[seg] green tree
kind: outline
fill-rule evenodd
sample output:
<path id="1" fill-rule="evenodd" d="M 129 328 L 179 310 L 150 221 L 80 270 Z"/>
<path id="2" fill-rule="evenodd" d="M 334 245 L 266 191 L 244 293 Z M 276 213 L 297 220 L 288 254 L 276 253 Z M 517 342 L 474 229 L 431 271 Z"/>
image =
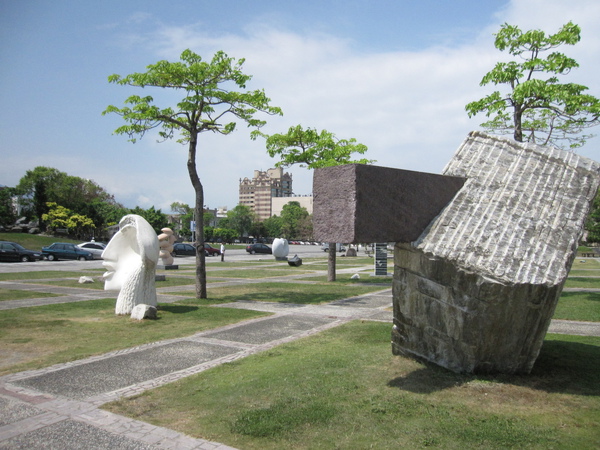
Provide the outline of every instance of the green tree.
<path id="1" fill-rule="evenodd" d="M 203 61 L 201 57 L 188 49 L 182 53 L 179 62 L 160 61 L 147 67 L 147 72 L 130 74 L 124 77 L 115 74 L 109 77 L 109 83 L 145 88 L 152 87 L 172 89 L 183 93 L 184 97 L 173 107 L 160 108 L 154 104 L 151 96 L 132 95 L 125 101 L 126 106 L 119 108 L 111 105 L 102 114 L 115 113 L 121 116 L 127 124 L 117 129 L 115 133 L 128 135 L 132 143 L 151 129 L 159 129 L 159 136 L 165 140 L 177 136 L 179 142 L 188 144 L 187 168 L 189 176 L 195 191 L 195 217 L 202 217 L 204 201 L 204 190 L 197 171 L 196 160 L 199 133 L 210 132 L 226 135 L 234 131 L 237 121 L 245 122 L 248 126 L 258 129 L 266 123 L 254 117 L 257 112 L 282 115 L 279 108 L 270 106 L 270 100 L 262 90 L 247 91 L 246 85 L 252 77 L 242 72 L 244 58 L 236 61 L 221 51 L 217 52 L 210 62 Z M 196 238 L 196 294 L 198 298 L 207 298 L 203 221 L 198 220 Z M 241 91 L 228 90 L 232 87 Z M 224 124 L 231 117 L 233 121 Z"/>
<path id="2" fill-rule="evenodd" d="M 302 240 L 313 241 L 313 217 L 309 214 L 299 220 L 297 226 L 297 232 Z"/>
<path id="3" fill-rule="evenodd" d="M 43 215 L 43 220 L 49 225 L 47 226 L 53 230 L 61 228 L 67 229 L 68 233 L 79 239 L 83 239 L 92 235 L 94 229 L 96 228 L 94 222 L 89 218 L 87 216 L 75 213 L 61 205 L 59 205 L 53 202 L 47 202 L 48 211 L 49 212 Z"/>
<path id="4" fill-rule="evenodd" d="M 228 228 L 214 228 L 213 233 L 213 239 L 217 241 L 228 242 L 232 242 L 238 237 L 238 233 L 236 230 Z"/>
<path id="5" fill-rule="evenodd" d="M 282 226 L 281 228 L 282 234 L 286 239 L 299 238 L 306 238 L 300 234 L 299 230 L 300 224 L 310 215 L 306 208 L 300 206 L 300 203 L 296 201 L 291 201 L 283 206 L 281 214 L 281 222 Z"/>
<path id="6" fill-rule="evenodd" d="M 67 222 L 67 226 L 69 233 L 75 235 L 79 239 L 88 239 L 93 237 L 93 231 L 96 227 L 93 220 L 84 215 L 78 214 L 74 214 L 69 217 Z"/>
<path id="7" fill-rule="evenodd" d="M 229 220 L 228 228 L 234 229 L 238 233 L 238 237 L 243 237 L 248 235 L 255 220 L 255 215 L 249 206 L 239 204 L 234 208 L 227 213 L 227 217 Z"/>
<path id="8" fill-rule="evenodd" d="M 273 238 L 282 236 L 282 228 L 283 226 L 281 217 L 275 215 L 268 218 L 261 222 L 262 228 L 263 226 L 264 231 L 263 233 L 265 237 L 269 237 Z"/>
<path id="9" fill-rule="evenodd" d="M 54 168 L 39 166 L 27 171 L 14 190 L 22 197 L 20 201 L 23 207 L 32 211 L 34 216 L 40 220 L 40 227 L 44 228 L 42 217 L 49 212 L 47 202 L 56 203 L 79 214 L 87 216 L 93 220 L 98 227 L 102 228 L 112 221 L 118 222 L 119 218 L 103 216 L 104 212 L 108 213 L 114 209 L 124 212 L 124 207 L 116 202 L 113 196 L 93 181 L 69 175 Z"/>
<path id="10" fill-rule="evenodd" d="M 374 162 L 373 160 L 364 159 L 352 160 L 352 155 L 356 153 L 363 155 L 367 150 L 367 146 L 357 143 L 354 138 L 348 140 L 338 139 L 334 134 L 324 130 L 320 132 L 311 128 L 304 129 L 301 125 L 289 128 L 287 134 L 266 135 L 257 131 L 253 133 L 253 137 L 261 136 L 265 138 L 267 151 L 271 157 L 277 157 L 281 160 L 276 163 L 277 167 L 299 164 L 310 169 L 326 167 L 352 163 L 367 164 Z M 336 281 L 336 252 L 329 251 L 328 256 L 328 281 Z M 336 248 L 336 243 L 330 243 L 330 248 Z"/>
<path id="11" fill-rule="evenodd" d="M 68 229 L 69 217 L 73 214 L 70 210 L 61 205 L 59 205 L 54 202 L 47 202 L 48 213 L 43 214 L 42 220 L 46 223 L 48 227 L 54 231 L 59 228 Z"/>
<path id="12" fill-rule="evenodd" d="M 0 188 L 0 226 L 8 227 L 14 224 L 17 218 L 13 204 L 13 195 L 14 189 L 6 187 L 2 187 L 4 188 Z"/>
<path id="13" fill-rule="evenodd" d="M 190 225 L 194 218 L 194 210 L 195 209 L 184 203 L 177 202 L 173 202 L 170 206 L 171 210 L 179 215 L 179 220 L 178 227 L 176 231 L 181 235 L 186 236 L 191 236 L 192 232 L 191 231 Z"/>
<path id="14" fill-rule="evenodd" d="M 150 224 L 157 234 L 161 234 L 161 229 L 168 226 L 168 222 L 166 214 L 162 213 L 161 209 L 156 209 L 152 206 L 146 210 L 138 206 L 130 210 L 130 213 L 138 215 L 142 217 Z"/>
<path id="15" fill-rule="evenodd" d="M 576 148 L 582 146 L 591 135 L 582 134 L 585 129 L 598 125 L 600 113 L 600 100 L 586 93 L 588 87 L 572 83 L 560 83 L 559 76 L 568 74 L 572 69 L 579 66 L 575 60 L 555 51 L 549 52 L 562 45 L 575 45 L 580 39 L 580 27 L 570 21 L 555 34 L 547 36 L 542 30 L 532 30 L 523 32 L 516 26 L 504 24 L 495 36 L 495 47 L 501 51 L 506 51 L 517 60 L 506 62 L 498 62 L 493 69 L 484 76 L 480 84 L 482 86 L 490 84 L 507 86 L 504 94 L 497 90 L 483 98 L 465 105 L 469 118 L 483 111 L 491 119 L 480 125 L 490 131 L 505 134 L 512 133 L 515 140 L 521 142 L 526 141 L 544 145 L 551 144 L 561 147 Z"/>

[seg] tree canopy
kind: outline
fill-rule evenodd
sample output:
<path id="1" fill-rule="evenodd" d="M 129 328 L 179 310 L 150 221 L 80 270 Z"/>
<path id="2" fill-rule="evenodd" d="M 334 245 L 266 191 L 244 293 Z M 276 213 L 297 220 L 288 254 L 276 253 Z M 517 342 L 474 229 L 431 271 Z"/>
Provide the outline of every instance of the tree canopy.
<path id="1" fill-rule="evenodd" d="M 374 162 L 365 158 L 352 161 L 351 156 L 356 153 L 363 154 L 368 150 L 367 146 L 356 142 L 356 139 L 339 139 L 332 133 L 325 130 L 319 131 L 312 128 L 303 128 L 300 124 L 289 128 L 288 132 L 284 134 L 274 134 L 269 136 L 255 131 L 252 137 L 262 136 L 266 138 L 266 147 L 268 154 L 272 157 L 277 157 L 281 160 L 276 163 L 276 167 L 286 167 L 297 163 L 312 169 L 352 163 L 367 164 Z"/>
<path id="2" fill-rule="evenodd" d="M 239 204 L 234 208 L 227 213 L 228 223 L 228 227 L 235 230 L 238 234 L 237 235 L 238 237 L 242 237 L 248 234 L 252 227 L 253 223 L 256 219 L 254 214 L 250 207 L 243 205 Z"/>
<path id="3" fill-rule="evenodd" d="M 299 202 L 295 201 L 291 201 L 283 206 L 281 213 L 281 231 L 284 237 L 288 239 L 295 238 L 307 239 L 307 236 L 304 236 L 306 224 L 309 219 L 309 213 L 307 209 L 301 206 Z"/>
<path id="4" fill-rule="evenodd" d="M 44 215 L 49 213 L 48 203 L 55 203 L 75 213 L 87 216 L 94 222 L 96 227 L 100 228 L 117 222 L 124 214 L 125 208 L 115 201 L 114 197 L 92 180 L 70 175 L 51 167 L 38 166 L 32 170 L 28 170 L 20 180 L 14 190 L 20 197 L 21 206 L 29 211 L 29 215 L 38 218 L 43 226 Z"/>
<path id="5" fill-rule="evenodd" d="M 580 41 L 581 28 L 570 21 L 555 34 L 549 35 L 540 30 L 521 31 L 517 26 L 504 24 L 495 36 L 495 47 L 501 51 L 506 51 L 515 59 L 507 62 L 498 62 L 493 69 L 484 76 L 480 84 L 484 86 L 489 84 L 505 86 L 504 92 L 497 90 L 481 99 L 466 105 L 467 114 L 471 117 L 483 112 L 490 120 L 480 125 L 490 131 L 505 134 L 512 133 L 516 141 L 524 141 L 573 149 L 582 146 L 591 135 L 582 134 L 586 128 L 598 125 L 600 114 L 600 100 L 586 93 L 588 87 L 573 83 L 561 83 L 559 77 L 580 66 L 576 61 L 562 53 L 552 50 L 563 45 L 574 45 Z"/>
<path id="6" fill-rule="evenodd" d="M 102 114 L 115 113 L 122 117 L 127 124 L 116 129 L 115 134 L 126 134 L 133 143 L 147 132 L 156 128 L 162 140 L 174 138 L 181 143 L 188 143 L 187 170 L 196 195 L 195 208 L 195 217 L 202 217 L 204 201 L 204 190 L 197 171 L 196 159 L 198 135 L 203 132 L 211 132 L 226 135 L 234 131 L 237 121 L 245 122 L 249 127 L 260 129 L 266 122 L 255 117 L 258 112 L 281 115 L 281 109 L 270 105 L 270 100 L 261 89 L 247 90 L 246 86 L 252 76 L 242 73 L 243 59 L 236 61 L 220 51 L 215 54 L 210 62 L 188 49 L 183 51 L 178 62 L 160 61 L 147 67 L 147 72 L 129 74 L 123 77 L 115 74 L 109 77 L 109 82 L 121 85 L 143 88 L 151 87 L 174 90 L 184 95 L 175 106 L 158 107 L 151 96 L 132 95 L 126 99 L 124 107 L 109 106 Z M 204 244 L 204 222 L 198 219 L 196 238 L 196 294 L 198 298 L 207 298 Z"/>

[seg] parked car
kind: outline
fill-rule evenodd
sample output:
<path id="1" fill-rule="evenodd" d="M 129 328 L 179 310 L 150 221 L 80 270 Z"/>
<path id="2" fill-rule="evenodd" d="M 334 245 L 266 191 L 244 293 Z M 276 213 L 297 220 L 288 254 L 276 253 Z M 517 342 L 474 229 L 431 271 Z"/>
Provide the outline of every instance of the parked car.
<path id="1" fill-rule="evenodd" d="M 89 251 L 81 249 L 77 245 L 70 243 L 53 243 L 52 245 L 42 248 L 42 254 L 43 258 L 52 261 L 60 259 L 71 259 L 83 261 L 86 260 L 93 260 L 93 255 Z"/>
<path id="2" fill-rule="evenodd" d="M 254 243 L 256 244 L 251 244 L 246 247 L 246 251 L 251 254 L 259 253 L 272 254 L 272 249 L 268 246 L 266 244 L 258 243 Z"/>
<path id="3" fill-rule="evenodd" d="M 38 251 L 34 251 L 26 249 L 24 247 L 17 243 L 5 241 L 0 241 L 0 261 L 18 261 L 25 262 L 41 260 L 42 258 L 42 253 Z"/>
<path id="4" fill-rule="evenodd" d="M 205 251 L 206 256 L 211 256 L 220 255 L 221 253 L 222 252 L 218 249 L 214 248 L 208 244 L 204 243 Z"/>
<path id="5" fill-rule="evenodd" d="M 101 256 L 103 252 L 106 247 L 106 244 L 98 242 L 85 242 L 87 243 L 78 244 L 78 247 L 89 252 L 93 255 L 94 259 L 102 259 Z"/>
<path id="6" fill-rule="evenodd" d="M 346 251 L 346 249 L 343 244 L 339 243 L 336 244 L 337 250 L 338 252 L 342 252 Z M 329 250 L 329 243 L 324 243 L 323 245 L 322 243 L 321 249 L 326 252 L 330 251 Z"/>
<path id="7" fill-rule="evenodd" d="M 195 256 L 196 252 L 195 247 L 189 244 L 181 243 L 175 243 L 173 246 L 172 256 Z"/>
<path id="8" fill-rule="evenodd" d="M 176 243 L 173 246 L 172 256 L 181 256 L 183 255 L 188 256 L 195 256 L 196 254 L 195 247 L 190 244 L 180 243 Z M 205 256 L 209 256 L 220 255 L 221 253 L 219 249 L 213 248 L 210 244 L 204 243 L 205 251 Z"/>

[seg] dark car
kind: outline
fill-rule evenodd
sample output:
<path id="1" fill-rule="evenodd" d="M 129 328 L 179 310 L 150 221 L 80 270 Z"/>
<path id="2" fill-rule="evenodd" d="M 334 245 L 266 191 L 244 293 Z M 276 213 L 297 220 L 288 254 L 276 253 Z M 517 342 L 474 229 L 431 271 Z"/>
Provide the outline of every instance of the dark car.
<path id="1" fill-rule="evenodd" d="M 52 245 L 42 248 L 42 256 L 50 261 L 61 259 L 71 259 L 83 261 L 86 260 L 92 260 L 94 256 L 90 252 L 82 249 L 76 245 L 71 243 L 53 243 Z"/>
<path id="2" fill-rule="evenodd" d="M 179 243 L 175 243 L 173 246 L 172 256 L 195 256 L 196 252 L 195 247 L 189 244 Z"/>
<path id="3" fill-rule="evenodd" d="M 17 243 L 5 241 L 0 241 L 0 261 L 17 261 L 26 262 L 40 260 L 42 259 L 42 253 L 38 251 L 34 251 L 26 249 Z"/>
<path id="4" fill-rule="evenodd" d="M 214 248 L 208 244 L 204 244 L 206 257 L 207 256 L 211 256 L 220 255 L 221 253 L 219 249 Z"/>
<path id="5" fill-rule="evenodd" d="M 256 243 L 247 246 L 246 251 L 251 254 L 259 253 L 272 254 L 272 250 L 270 247 L 265 244 L 260 243 Z"/>
<path id="6" fill-rule="evenodd" d="M 179 256 L 183 255 L 190 256 L 195 256 L 196 254 L 195 247 L 189 244 L 179 243 L 173 244 L 173 250 L 172 252 L 173 256 Z M 208 244 L 204 244 L 205 250 L 205 256 L 220 255 L 221 251 L 212 247 Z"/>

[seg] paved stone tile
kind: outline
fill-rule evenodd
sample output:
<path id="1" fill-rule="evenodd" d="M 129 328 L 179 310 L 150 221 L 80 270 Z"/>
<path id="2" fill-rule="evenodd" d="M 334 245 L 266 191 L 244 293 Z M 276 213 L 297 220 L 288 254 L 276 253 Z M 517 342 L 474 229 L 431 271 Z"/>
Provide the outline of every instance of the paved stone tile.
<path id="1" fill-rule="evenodd" d="M 146 349 L 71 367 L 15 381 L 14 384 L 34 389 L 39 391 L 74 399 L 83 399 L 98 394 L 122 388 L 137 383 L 159 377 L 169 373 L 187 368 L 235 352 L 231 347 L 204 344 L 188 341 L 181 341 L 163 345 L 159 345 Z"/>
<path id="2" fill-rule="evenodd" d="M 140 442 L 129 438 L 105 431 L 84 423 L 72 420 L 65 420 L 52 426 L 45 427 L 19 435 L 7 440 L 0 442 L 0 449 L 21 449 L 25 450 L 40 449 L 79 450 L 85 449 L 104 450 L 152 450 L 160 448 L 156 446 Z"/>
<path id="3" fill-rule="evenodd" d="M 255 321 L 241 325 L 232 329 L 221 330 L 205 333 L 204 336 L 209 337 L 236 342 L 258 344 L 262 344 L 276 340 L 308 330 L 333 321 L 333 319 L 324 317 L 313 316 L 283 315 L 261 321 Z"/>
<path id="4" fill-rule="evenodd" d="M 42 411 L 35 407 L 16 400 L 0 396 L 0 426 L 12 423 L 40 414 Z"/>

